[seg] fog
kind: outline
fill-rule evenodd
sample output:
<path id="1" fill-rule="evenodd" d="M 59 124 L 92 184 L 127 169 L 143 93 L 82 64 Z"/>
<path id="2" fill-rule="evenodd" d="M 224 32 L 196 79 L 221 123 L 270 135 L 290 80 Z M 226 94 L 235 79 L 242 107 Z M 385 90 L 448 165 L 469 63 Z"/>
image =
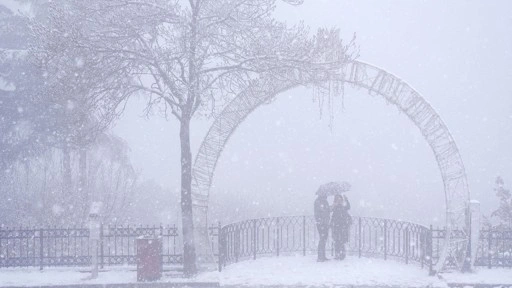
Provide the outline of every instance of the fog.
<path id="1" fill-rule="evenodd" d="M 0 0 L 0 245 L 0 287 L 68 285 L 131 285 L 136 282 L 157 281 L 166 285 L 197 285 L 207 287 L 311 286 L 440 287 L 470 285 L 511 286 L 512 243 L 507 237 L 512 226 L 512 11 L 511 1 L 309 0 L 108 0 Z"/>
<path id="2" fill-rule="evenodd" d="M 333 128 L 325 112 L 322 118 L 311 89 L 299 88 L 281 94 L 272 102 L 257 109 L 239 127 L 227 143 L 217 166 L 210 195 L 210 220 L 218 220 L 224 223 L 254 217 L 311 214 L 315 191 L 320 184 L 331 181 L 349 181 L 353 189 L 347 194 L 353 204 L 353 213 L 357 215 L 404 219 L 425 224 L 443 225 L 445 210 L 443 182 L 433 154 L 420 132 L 406 116 L 380 98 L 355 87 L 347 86 L 343 100 L 337 98 Z M 355 32 L 360 50 L 359 60 L 378 66 L 399 77 L 414 88 L 430 103 L 445 122 L 454 137 L 465 165 L 471 197 L 481 202 L 483 215 L 489 215 L 499 202 L 491 189 L 498 174 L 510 182 L 512 167 L 512 93 L 510 64 L 512 60 L 512 4 L 507 1 L 307 1 L 301 6 L 278 5 L 277 17 L 293 24 L 303 21 L 314 30 L 319 27 L 340 27 L 343 38 L 349 40 Z M 178 125 L 174 118 L 143 117 L 144 98 L 131 99 L 124 114 L 114 127 L 114 132 L 128 142 L 132 162 L 143 179 L 152 179 L 169 189 L 171 201 L 179 202 L 180 179 Z M 207 118 L 196 118 L 193 123 L 192 150 L 194 156 L 212 120 Z"/>

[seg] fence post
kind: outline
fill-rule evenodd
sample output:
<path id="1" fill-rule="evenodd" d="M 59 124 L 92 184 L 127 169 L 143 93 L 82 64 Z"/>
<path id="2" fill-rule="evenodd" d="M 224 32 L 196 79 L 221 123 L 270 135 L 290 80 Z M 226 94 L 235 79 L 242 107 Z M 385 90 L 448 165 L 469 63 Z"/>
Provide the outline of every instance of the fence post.
<path id="1" fill-rule="evenodd" d="M 361 252 L 362 246 L 361 248 L 362 240 L 362 230 L 361 221 L 361 217 L 359 217 L 358 220 L 358 237 L 359 235 L 358 244 L 358 255 L 360 259 L 361 257 Z"/>
<path id="2" fill-rule="evenodd" d="M 163 223 L 160 223 L 159 232 L 160 232 L 159 236 L 161 240 L 160 253 L 160 260 L 161 268 L 160 266 L 161 271 L 164 271 L 164 263 L 165 259 L 163 247 L 164 239 L 164 228 L 162 224 Z M 207 238 L 210 240 L 211 240 L 212 246 L 213 246 L 213 242 L 211 238 L 209 236 L 209 227 L 206 227 Z M 212 247 L 211 248 L 213 252 L 213 247 Z M 102 257 L 104 255 L 101 255 L 101 259 Z"/>
<path id="3" fill-rule="evenodd" d="M 387 219 L 384 219 L 384 260 L 387 260 L 387 243 L 388 242 L 387 235 Z"/>
<path id="4" fill-rule="evenodd" d="M 277 217 L 276 220 L 276 238 L 275 236 L 276 242 L 276 252 L 278 257 L 279 255 L 279 243 L 280 245 L 279 240 L 280 242 L 279 233 L 280 232 L 279 225 L 279 217 Z"/>
<path id="5" fill-rule="evenodd" d="M 218 250 L 218 271 L 221 272 L 222 270 L 223 254 L 223 250 L 222 237 L 223 239 L 221 224 L 219 220 L 218 225 L 218 234 L 217 232 L 218 238 L 218 246 L 217 244 Z"/>
<path id="6" fill-rule="evenodd" d="M 407 225 L 404 236 L 405 240 L 404 242 L 405 248 L 405 260 L 406 264 L 408 264 L 409 256 L 409 249 L 410 245 L 409 240 L 409 228 Z"/>
<path id="7" fill-rule="evenodd" d="M 303 238 L 303 256 L 306 256 L 306 216 L 303 216 L 303 236 L 302 234 Z"/>
<path id="8" fill-rule="evenodd" d="M 425 257 L 426 247 L 426 232 L 422 227 L 420 235 L 420 255 L 421 267 L 423 270 L 424 266 Z"/>
<path id="9" fill-rule="evenodd" d="M 253 258 L 255 261 L 257 254 L 257 241 L 258 239 L 257 234 L 256 221 L 255 219 L 251 220 L 253 221 Z"/>
<path id="10" fill-rule="evenodd" d="M 238 224 L 236 227 L 234 238 L 235 241 L 234 246 L 235 252 L 235 262 L 239 262 L 238 261 L 240 246 L 240 229 Z"/>
<path id="11" fill-rule="evenodd" d="M 40 240 L 40 244 L 39 248 L 40 252 L 40 270 L 43 270 L 43 260 L 44 256 L 43 237 L 43 228 L 40 228 L 39 232 Z"/>
<path id="12" fill-rule="evenodd" d="M 429 260 L 429 275 L 432 276 L 435 274 L 433 268 L 433 227 L 431 224 L 430 227 L 428 238 L 428 248 L 427 248 Z"/>
<path id="13" fill-rule="evenodd" d="M 103 223 L 101 223 L 100 226 L 100 260 L 100 266 L 103 270 L 104 266 L 104 251 L 103 234 Z"/>
<path id="14" fill-rule="evenodd" d="M 492 245 L 492 229 L 489 229 L 488 238 L 488 267 L 489 269 L 492 268 L 492 251 L 491 253 Z"/>

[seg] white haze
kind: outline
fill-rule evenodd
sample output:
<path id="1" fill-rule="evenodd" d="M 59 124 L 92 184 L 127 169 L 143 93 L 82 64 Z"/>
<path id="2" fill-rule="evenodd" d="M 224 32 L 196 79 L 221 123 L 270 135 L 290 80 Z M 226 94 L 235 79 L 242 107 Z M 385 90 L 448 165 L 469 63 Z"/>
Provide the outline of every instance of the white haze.
<path id="1" fill-rule="evenodd" d="M 441 226 L 444 221 L 444 193 L 442 181 L 433 153 L 419 131 L 408 118 L 378 96 L 371 96 L 365 91 L 347 87 L 344 99 L 344 112 L 339 99 L 333 129 L 329 129 L 328 117 L 321 118 L 311 90 L 300 88 L 279 95 L 275 101 L 255 110 L 231 137 L 218 163 L 210 196 L 210 221 L 229 222 L 246 218 L 298 214 L 311 214 L 315 191 L 321 183 L 336 180 L 348 180 L 354 188 L 349 192 L 354 214 L 402 219 Z M 319 27 L 340 27 L 343 37 L 349 41 L 355 31 L 360 49 L 360 60 L 383 68 L 401 78 L 423 95 L 445 121 L 458 146 L 466 168 L 471 197 L 481 201 L 483 213 L 488 216 L 498 203 L 492 189 L 495 177 L 501 174 L 509 188 L 512 181 L 512 60 L 512 1 L 330 1 L 308 0 L 302 6 L 278 7 L 278 17 L 290 23 L 298 23 L 302 20 L 314 30 Z M 131 100 L 124 115 L 113 131 L 126 140 L 131 148 L 132 161 L 144 179 L 153 179 L 169 189 L 171 201 L 178 202 L 180 176 L 178 126 L 174 119 L 167 120 L 154 116 L 148 119 L 141 117 L 144 98 Z M 212 120 L 196 118 L 192 128 L 192 149 L 196 152 Z"/>

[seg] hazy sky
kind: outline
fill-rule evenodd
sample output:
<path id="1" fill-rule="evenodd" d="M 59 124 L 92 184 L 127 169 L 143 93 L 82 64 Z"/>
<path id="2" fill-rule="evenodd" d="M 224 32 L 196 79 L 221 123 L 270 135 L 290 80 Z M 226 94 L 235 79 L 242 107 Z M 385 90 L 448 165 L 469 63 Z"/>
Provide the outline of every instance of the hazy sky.
<path id="1" fill-rule="evenodd" d="M 444 192 L 441 177 L 432 152 L 419 131 L 408 118 L 378 96 L 371 96 L 363 90 L 347 87 L 345 97 L 345 111 L 338 102 L 334 128 L 330 131 L 328 119 L 320 119 L 318 105 L 312 101 L 313 91 L 300 88 L 279 95 L 275 101 L 256 110 L 239 128 L 229 141 L 219 161 L 211 193 L 213 215 L 221 202 L 232 204 L 231 220 L 265 215 L 312 214 L 312 203 L 317 185 L 334 180 L 348 180 L 354 188 L 349 192 L 354 214 L 405 219 L 430 224 L 442 224 L 444 217 Z M 496 176 L 501 175 L 512 189 L 512 7 L 512 1 L 334 1 L 306 0 L 302 6 L 279 5 L 276 17 L 292 24 L 302 21 L 314 30 L 320 27 L 339 27 L 344 38 L 348 40 L 356 33 L 360 51 L 360 60 L 380 67 L 400 77 L 419 92 L 434 108 L 447 124 L 458 146 L 465 165 L 472 198 L 480 200 L 485 215 L 498 203 L 492 189 Z M 145 98 L 131 100 L 125 115 L 113 130 L 130 144 L 133 163 L 145 179 L 152 179 L 176 191 L 179 187 L 179 158 L 178 125 L 174 119 L 166 120 L 155 116 L 148 119 L 140 117 Z M 212 120 L 197 119 L 193 126 L 192 144 L 195 154 Z"/>

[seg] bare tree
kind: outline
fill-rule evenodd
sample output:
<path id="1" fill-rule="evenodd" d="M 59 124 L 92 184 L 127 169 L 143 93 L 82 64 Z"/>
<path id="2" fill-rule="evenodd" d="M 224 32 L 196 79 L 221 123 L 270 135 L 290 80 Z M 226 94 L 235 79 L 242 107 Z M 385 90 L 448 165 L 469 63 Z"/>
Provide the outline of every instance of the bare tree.
<path id="1" fill-rule="evenodd" d="M 50 17 L 38 22 L 36 18 L 31 24 L 33 40 L 30 52 L 31 58 L 44 73 L 45 82 L 39 95 L 41 102 L 52 104 L 51 111 L 54 116 L 51 137 L 53 146 L 57 147 L 63 151 L 63 192 L 72 193 L 71 163 L 70 154 L 77 149 L 79 157 L 76 194 L 85 203 L 89 203 L 92 191 L 87 186 L 87 151 L 95 142 L 98 136 L 103 134 L 121 113 L 124 107 L 122 103 L 131 92 L 126 89 L 130 89 L 128 76 L 122 77 L 122 75 L 129 75 L 125 68 L 112 62 L 100 54 L 75 44 L 75 39 L 81 38 L 82 23 L 72 16 L 76 11 L 76 7 L 65 1 L 46 5 L 47 13 Z M 87 213 L 87 208 L 75 211 L 83 216 Z M 52 14 L 61 16 L 51 18 Z"/>
<path id="2" fill-rule="evenodd" d="M 347 45 L 343 44 L 336 30 L 322 30 L 313 38 L 303 24 L 291 27 L 274 19 L 273 14 L 277 0 L 193 0 L 186 1 L 143 0 L 82 1 L 70 0 L 70 6 L 74 7 L 72 13 L 66 8 L 53 14 L 53 22 L 62 24 L 62 28 L 77 27 L 77 31 L 59 32 L 64 35 L 77 34 L 69 43 L 101 58 L 121 68 L 115 72 L 117 76 L 127 72 L 131 77 L 129 92 L 148 94 L 147 112 L 158 106 L 166 117 L 172 115 L 180 122 L 181 174 L 181 203 L 184 244 L 184 270 L 186 275 L 196 274 L 196 255 L 194 242 L 191 188 L 192 174 L 192 158 L 190 138 L 190 122 L 195 114 L 213 115 L 218 107 L 248 87 L 252 82 L 262 78 L 277 77 L 283 71 L 293 69 L 307 73 L 326 71 L 335 64 L 350 60 L 353 56 L 348 52 L 352 42 Z M 102 81 L 116 81 L 116 77 L 108 77 Z M 285 1 L 299 5 L 301 1 Z"/>
<path id="3" fill-rule="evenodd" d="M 60 224 L 81 223 L 90 202 L 92 191 L 87 189 L 87 163 L 96 161 L 94 153 L 88 162 L 87 149 L 98 147 L 96 140 L 108 127 L 122 109 L 119 103 L 123 101 L 122 79 L 102 82 L 116 66 L 112 66 L 109 62 L 90 54 L 76 46 L 68 45 L 67 39 L 78 36 L 72 33 L 62 37 L 61 32 L 77 32 L 76 24 L 64 28 L 60 25 L 68 21 L 52 22 L 51 31 L 45 29 L 49 27 L 46 16 L 53 9 L 63 9 L 49 4 L 46 0 L 34 3 L 31 15 L 23 15 L 12 11 L 0 4 L 0 39 L 5 40 L 0 43 L 0 146 L 0 194 L 7 199 L 3 211 L 12 211 L 10 218 L 24 223 L 57 224 L 53 216 L 44 214 L 48 211 L 64 218 Z M 123 184 L 134 180 L 133 168 L 125 161 L 109 167 L 119 173 L 111 178 L 119 184 L 105 192 L 115 195 L 111 198 L 122 199 L 117 195 L 130 188 Z M 100 190 L 104 189 L 106 178 L 93 184 Z M 119 139 L 111 142 L 125 148 Z M 58 155 L 54 147 L 62 150 L 62 155 Z M 61 162 L 63 170 L 54 169 Z M 72 211 L 75 215 L 64 215 L 64 208 L 66 213 Z M 61 176 L 61 182 L 56 181 L 55 175 Z M 78 184 L 74 186 L 73 175 L 77 180 Z M 114 201 L 116 207 L 120 207 L 119 201 Z M 9 217 L 2 217 L 3 222 Z"/>
<path id="4" fill-rule="evenodd" d="M 7 200 L 0 202 L 0 224 L 7 225 L 21 225 L 36 224 L 45 226 L 50 225 L 68 226 L 85 224 L 83 214 L 74 211 L 88 211 L 92 201 L 100 201 L 104 203 L 105 211 L 103 218 L 104 223 L 118 223 L 124 221 L 125 211 L 129 206 L 137 176 L 128 157 L 128 149 L 125 143 L 114 135 L 101 135 L 89 150 L 87 160 L 88 173 L 90 177 L 87 184 L 91 192 L 91 198 L 86 202 L 81 198 L 62 189 L 62 176 L 64 172 L 60 167 L 63 156 L 57 148 L 47 149 L 44 154 L 28 158 L 13 165 L 7 174 L 7 181 L 4 181 L 0 187 L 0 194 Z M 70 155 L 71 178 L 78 179 L 80 156 L 78 150 Z M 73 181 L 72 186 L 78 186 L 77 181 Z"/>
<path id="5" fill-rule="evenodd" d="M 98 137 L 95 144 L 91 150 L 91 156 L 88 160 L 88 186 L 91 191 L 91 201 L 102 201 L 104 212 L 102 216 L 104 223 L 123 223 L 127 215 L 125 212 L 129 206 L 137 178 L 137 174 L 132 166 L 128 155 L 129 151 L 128 146 L 122 139 L 112 134 L 103 134 Z"/>

